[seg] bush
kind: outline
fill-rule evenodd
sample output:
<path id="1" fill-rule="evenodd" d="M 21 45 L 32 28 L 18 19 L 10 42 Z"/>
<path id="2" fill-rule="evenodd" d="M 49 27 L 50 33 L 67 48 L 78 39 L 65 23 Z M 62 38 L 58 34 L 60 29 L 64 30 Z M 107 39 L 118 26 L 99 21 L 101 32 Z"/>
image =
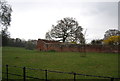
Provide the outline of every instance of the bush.
<path id="1" fill-rule="evenodd" d="M 36 45 L 29 42 L 27 43 L 25 48 L 30 50 L 34 50 L 36 46 Z"/>

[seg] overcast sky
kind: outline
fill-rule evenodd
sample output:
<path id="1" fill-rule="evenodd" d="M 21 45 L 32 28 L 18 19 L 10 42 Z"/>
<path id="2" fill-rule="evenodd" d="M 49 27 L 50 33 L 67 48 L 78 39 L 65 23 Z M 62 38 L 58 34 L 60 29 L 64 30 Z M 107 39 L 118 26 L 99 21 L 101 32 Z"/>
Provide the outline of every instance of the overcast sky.
<path id="1" fill-rule="evenodd" d="M 12 13 L 12 17 L 11 26 L 9 27 L 9 31 L 11 35 L 11 38 L 19 38 L 28 40 L 29 39 L 35 39 L 37 40 L 39 38 L 44 39 L 45 37 L 45 33 L 51 29 L 52 25 L 56 25 L 58 20 L 62 19 L 65 17 L 71 17 L 75 18 L 78 22 L 80 26 L 84 29 L 83 34 L 86 29 L 87 29 L 86 36 L 87 41 L 89 41 L 95 39 L 102 39 L 104 36 L 105 31 L 106 31 L 109 29 L 118 29 L 118 4 L 117 0 L 113 0 L 116 2 L 112 2 L 114 1 L 112 0 L 106 0 L 110 2 L 105 2 L 105 0 L 100 2 L 94 2 L 96 1 L 89 2 L 85 0 L 84 2 L 79 0 L 8 0 L 8 2 L 11 6 L 12 5 L 13 12 Z"/>

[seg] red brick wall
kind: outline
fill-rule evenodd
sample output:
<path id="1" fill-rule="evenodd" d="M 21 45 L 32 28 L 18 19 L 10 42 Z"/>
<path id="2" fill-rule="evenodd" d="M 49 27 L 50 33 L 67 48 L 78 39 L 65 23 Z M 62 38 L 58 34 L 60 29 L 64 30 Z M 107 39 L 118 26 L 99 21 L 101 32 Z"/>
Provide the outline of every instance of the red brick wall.
<path id="1" fill-rule="evenodd" d="M 39 39 L 37 42 L 37 50 L 43 51 L 47 51 L 46 47 L 46 43 L 43 41 Z"/>
<path id="2" fill-rule="evenodd" d="M 54 50 L 60 52 L 85 52 L 83 51 L 90 52 L 107 52 L 108 54 L 108 52 L 112 53 L 116 53 L 120 52 L 120 49 L 118 49 L 118 46 L 111 46 L 103 45 L 105 46 L 101 45 L 82 45 L 68 44 L 56 43 L 58 42 L 52 43 L 47 43 L 44 41 L 40 39 L 37 41 L 37 50 L 44 51 Z"/>

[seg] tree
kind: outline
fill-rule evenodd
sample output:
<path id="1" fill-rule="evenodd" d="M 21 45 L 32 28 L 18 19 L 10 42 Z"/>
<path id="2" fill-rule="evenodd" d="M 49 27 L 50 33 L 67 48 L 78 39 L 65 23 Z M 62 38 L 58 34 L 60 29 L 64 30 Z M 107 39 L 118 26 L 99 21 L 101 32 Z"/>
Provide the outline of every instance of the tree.
<path id="1" fill-rule="evenodd" d="M 93 45 L 102 45 L 103 40 L 102 39 L 98 39 L 96 40 L 92 40 L 91 43 Z"/>
<path id="2" fill-rule="evenodd" d="M 104 37 L 104 39 L 106 39 L 112 36 L 120 36 L 120 31 L 116 29 L 110 29 L 106 31 Z"/>
<path id="3" fill-rule="evenodd" d="M 6 1 L 2 0 L 0 0 L 0 25 L 2 28 L 2 30 L 9 28 L 7 27 L 10 26 L 11 19 L 11 15 L 12 9 L 10 5 L 9 4 L 8 5 Z"/>
<path id="4" fill-rule="evenodd" d="M 120 45 L 120 36 L 111 36 L 107 38 L 108 39 L 103 40 L 104 44 L 111 45 Z"/>
<path id="5" fill-rule="evenodd" d="M 8 43 L 10 36 L 9 32 L 6 30 L 2 30 L 0 34 L 2 38 L 2 46 L 7 46 L 8 44 Z"/>
<path id="6" fill-rule="evenodd" d="M 0 26 L 1 28 L 0 35 L 2 38 L 2 42 L 3 46 L 6 45 L 7 45 L 8 41 L 10 35 L 7 30 L 8 28 L 8 26 L 10 26 L 11 19 L 11 15 L 12 9 L 10 5 L 9 4 L 8 5 L 6 1 L 2 0 L 0 0 Z"/>
<path id="7" fill-rule="evenodd" d="M 80 27 L 78 23 L 74 18 L 66 17 L 67 18 L 63 18 L 63 19 L 58 21 L 56 26 L 54 25 L 52 25 L 52 27 L 51 31 L 47 32 L 46 35 L 46 39 L 50 38 L 51 39 L 56 39 L 63 42 L 70 42 L 75 41 L 73 42 L 81 43 L 82 44 L 84 40 L 85 40 L 83 35 L 82 32 L 83 28 L 81 26 Z"/>
<path id="8" fill-rule="evenodd" d="M 49 40 L 53 40 L 51 37 L 50 32 L 47 32 L 45 36 L 46 39 Z"/>
<path id="9" fill-rule="evenodd" d="M 25 48 L 30 50 L 34 50 L 36 47 L 36 43 L 37 45 L 36 40 L 28 40 L 26 44 L 26 47 Z"/>

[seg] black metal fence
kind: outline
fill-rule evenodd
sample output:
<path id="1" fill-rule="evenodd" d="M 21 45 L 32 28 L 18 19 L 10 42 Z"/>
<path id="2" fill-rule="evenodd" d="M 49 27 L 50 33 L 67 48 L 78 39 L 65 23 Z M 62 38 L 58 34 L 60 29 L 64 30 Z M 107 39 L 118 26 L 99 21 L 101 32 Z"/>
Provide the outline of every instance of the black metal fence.
<path id="1" fill-rule="evenodd" d="M 45 69 L 47 70 L 40 69 L 36 69 L 24 67 L 15 66 L 7 65 L 5 66 L 6 68 L 5 67 L 6 71 L 7 72 L 1 72 L 5 74 L 6 74 L 6 78 L 4 78 L 8 81 L 9 81 L 9 75 L 19 76 L 23 77 L 23 81 L 26 81 L 28 77 L 29 78 L 41 80 L 43 79 L 40 78 L 29 76 L 26 75 L 26 71 L 27 69 L 31 70 L 44 71 L 45 74 L 43 75 L 45 76 L 44 80 L 47 81 L 48 81 L 48 72 L 57 73 L 61 73 L 73 75 L 73 81 L 74 81 L 78 80 L 76 79 L 76 75 L 79 75 L 93 77 L 97 77 L 101 78 L 108 79 L 111 81 L 118 80 L 120 80 L 120 78 L 109 77 L 103 76 L 90 75 L 77 73 L 72 72 L 68 72 L 54 71 L 49 70 Z M 9 71 L 9 67 L 21 68 L 23 70 L 22 74 L 23 73 L 22 75 L 18 74 L 10 73 Z"/>

